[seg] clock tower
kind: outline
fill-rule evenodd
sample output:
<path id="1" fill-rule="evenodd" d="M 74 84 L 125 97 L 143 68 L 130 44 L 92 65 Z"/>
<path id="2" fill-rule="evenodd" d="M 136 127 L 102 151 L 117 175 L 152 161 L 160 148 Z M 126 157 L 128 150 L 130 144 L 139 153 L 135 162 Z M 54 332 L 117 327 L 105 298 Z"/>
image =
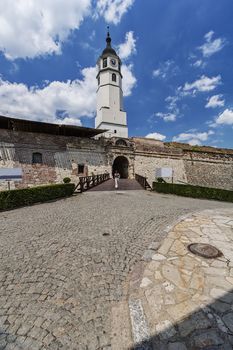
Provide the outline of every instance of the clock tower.
<path id="1" fill-rule="evenodd" d="M 122 75 L 121 72 L 121 61 L 115 51 L 111 46 L 111 38 L 108 30 L 106 41 L 107 44 L 97 62 L 98 69 L 97 80 L 98 84 L 97 93 L 97 112 L 95 120 L 95 127 L 101 129 L 108 129 L 104 134 L 105 137 L 112 137 L 114 136 L 126 138 L 128 137 L 128 131 L 126 113 L 123 109 Z"/>

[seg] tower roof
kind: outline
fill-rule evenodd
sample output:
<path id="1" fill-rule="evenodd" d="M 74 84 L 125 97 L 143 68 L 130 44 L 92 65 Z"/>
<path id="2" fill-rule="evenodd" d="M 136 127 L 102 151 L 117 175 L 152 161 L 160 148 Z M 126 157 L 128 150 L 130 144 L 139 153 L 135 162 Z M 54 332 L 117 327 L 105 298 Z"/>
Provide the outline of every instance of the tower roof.
<path id="1" fill-rule="evenodd" d="M 109 31 L 109 26 L 108 28 L 106 40 L 106 47 L 103 51 L 101 57 L 105 57 L 111 55 L 118 57 L 118 56 L 115 50 L 112 48 L 111 43 L 111 39 Z"/>

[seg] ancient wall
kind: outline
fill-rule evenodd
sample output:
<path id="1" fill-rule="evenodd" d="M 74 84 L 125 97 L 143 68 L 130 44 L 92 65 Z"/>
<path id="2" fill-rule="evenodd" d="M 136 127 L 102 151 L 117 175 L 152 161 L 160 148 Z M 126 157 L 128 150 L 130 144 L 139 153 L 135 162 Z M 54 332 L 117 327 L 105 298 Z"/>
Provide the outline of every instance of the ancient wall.
<path id="1" fill-rule="evenodd" d="M 150 139 L 138 138 L 134 138 L 135 146 L 135 173 L 147 177 L 150 184 L 155 180 L 155 173 L 156 169 L 164 167 L 173 169 L 173 182 L 179 182 L 186 183 L 187 179 L 186 174 L 182 151 L 179 149 L 173 149 L 166 147 L 163 142 Z M 170 179 L 167 179 L 168 183 L 172 181 L 171 177 Z"/>
<path id="2" fill-rule="evenodd" d="M 85 138 L 52 135 L 48 134 L 24 132 L 0 129 L 0 167 L 6 168 L 19 167 L 23 168 L 23 182 L 11 182 L 11 188 L 26 187 L 42 184 L 62 182 L 63 178 L 69 176 L 74 183 L 78 182 L 79 176 L 97 174 L 106 172 L 112 173 L 112 166 L 115 159 L 120 156 L 127 158 L 129 165 L 129 178 L 134 178 L 135 173 L 148 177 L 150 183 L 154 182 L 156 168 L 171 167 L 174 171 L 173 182 L 178 183 L 187 183 L 196 185 L 230 189 L 233 189 L 233 150 L 225 150 L 202 147 L 196 148 L 186 145 L 156 141 L 151 139 L 139 138 L 124 139 L 123 143 L 117 144 L 118 139 L 114 138 L 110 139 L 101 138 L 97 140 Z M 42 164 L 32 164 L 32 156 L 35 151 L 41 153 L 43 159 Z M 0 191 L 7 188 L 7 182 L 0 182 Z M 80 166 L 83 166 L 83 173 L 79 174 Z"/>
<path id="3" fill-rule="evenodd" d="M 135 158 L 135 173 L 147 177 L 150 184 L 154 181 L 155 181 L 155 169 L 160 168 L 164 168 L 164 167 L 173 169 L 173 179 L 174 183 L 186 183 L 187 179 L 184 162 L 182 159 L 178 159 L 170 158 L 159 157 L 155 155 L 151 156 L 141 155 L 136 155 Z M 167 179 L 168 183 L 172 181 L 172 179 Z"/>
<path id="4" fill-rule="evenodd" d="M 227 154 L 210 153 L 194 152 L 185 152 L 184 156 L 184 160 L 185 170 L 187 178 L 187 182 L 190 184 L 203 186 L 233 190 L 233 155 Z"/>
<path id="5" fill-rule="evenodd" d="M 20 167 L 23 169 L 23 182 L 15 182 L 11 181 L 11 188 L 22 188 L 43 184 L 62 182 L 63 178 L 67 176 L 71 178 L 76 184 L 78 181 L 78 175 L 84 175 L 99 174 L 112 169 L 108 164 L 108 158 L 105 149 L 105 145 L 100 141 L 82 138 L 59 136 L 44 134 L 17 132 L 6 130 L 0 130 L 0 166 L 5 168 Z M 42 164 L 32 164 L 32 156 L 34 152 L 38 152 L 42 154 Z M 84 165 L 84 174 L 78 174 L 78 165 Z M 7 182 L 0 182 L 0 190 L 7 189 Z"/>
<path id="6" fill-rule="evenodd" d="M 171 167 L 174 171 L 174 183 L 187 183 L 195 185 L 219 188 L 228 189 L 233 189 L 233 150 L 220 149 L 216 149 L 209 147 L 194 147 L 187 145 L 171 143 L 168 144 L 157 141 L 149 140 L 143 139 L 134 139 L 135 143 L 135 173 L 148 177 L 149 182 L 152 183 L 155 179 L 155 169 L 162 167 Z M 166 180 L 170 182 L 171 178 Z"/>

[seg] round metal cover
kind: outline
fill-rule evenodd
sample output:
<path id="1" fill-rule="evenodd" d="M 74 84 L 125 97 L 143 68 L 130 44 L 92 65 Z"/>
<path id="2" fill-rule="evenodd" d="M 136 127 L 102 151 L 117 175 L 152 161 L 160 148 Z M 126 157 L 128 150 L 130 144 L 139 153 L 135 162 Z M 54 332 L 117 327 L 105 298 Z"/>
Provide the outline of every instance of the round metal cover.
<path id="1" fill-rule="evenodd" d="M 211 245 L 207 244 L 199 243 L 193 243 L 188 246 L 189 251 L 196 255 L 198 255 L 202 257 L 211 259 L 219 257 L 223 255 L 222 252 L 215 247 Z"/>
<path id="2" fill-rule="evenodd" d="M 105 232 L 101 235 L 105 236 L 109 236 L 111 234 L 109 232 Z"/>

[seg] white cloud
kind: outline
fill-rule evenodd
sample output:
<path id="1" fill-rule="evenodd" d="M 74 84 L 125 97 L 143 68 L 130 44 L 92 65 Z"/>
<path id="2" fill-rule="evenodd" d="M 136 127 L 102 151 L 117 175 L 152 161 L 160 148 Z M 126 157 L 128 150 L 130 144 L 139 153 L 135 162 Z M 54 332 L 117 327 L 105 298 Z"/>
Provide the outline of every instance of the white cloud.
<path id="1" fill-rule="evenodd" d="M 152 76 L 156 78 L 157 77 L 161 77 L 159 78 L 165 79 L 173 76 L 176 75 L 179 69 L 175 64 L 176 63 L 172 60 L 168 60 L 163 63 L 160 64 L 158 68 L 152 71 Z"/>
<path id="2" fill-rule="evenodd" d="M 164 113 L 158 112 L 160 113 L 156 113 L 156 117 L 157 116 L 161 118 L 166 122 L 172 121 L 176 121 L 177 116 L 175 115 L 177 114 L 169 113 Z"/>
<path id="3" fill-rule="evenodd" d="M 122 17 L 134 3 L 134 0 L 97 0 L 97 15 L 99 15 L 103 16 L 108 23 L 113 22 L 111 23 L 117 24 L 119 23 Z"/>
<path id="4" fill-rule="evenodd" d="M 180 96 L 178 95 L 174 96 L 169 96 L 165 99 L 165 103 L 166 102 L 168 103 L 167 108 L 170 112 L 170 113 L 176 115 L 177 117 L 180 113 L 180 110 L 177 104 L 178 104 L 179 100 L 180 100 Z"/>
<path id="5" fill-rule="evenodd" d="M 207 141 L 209 137 L 210 136 L 214 134 L 215 133 L 211 130 L 207 131 L 209 132 L 193 132 L 181 133 L 177 136 L 173 137 L 173 141 L 178 142 L 186 142 L 191 145 L 201 145 L 203 141 Z"/>
<path id="6" fill-rule="evenodd" d="M 134 87 L 135 87 L 137 82 L 136 78 L 133 73 L 133 64 L 128 64 L 130 65 L 122 65 L 122 74 L 123 76 L 122 85 L 124 96 L 130 96 Z"/>
<path id="7" fill-rule="evenodd" d="M 226 39 L 222 38 L 213 39 L 214 33 L 214 31 L 210 31 L 204 35 L 204 44 L 196 48 L 200 53 L 198 55 L 191 53 L 189 56 L 189 60 L 193 61 L 192 63 L 191 61 L 191 66 L 195 67 L 196 68 L 203 68 L 207 65 L 206 59 L 216 53 L 223 49 L 223 48 L 226 44 Z"/>
<path id="8" fill-rule="evenodd" d="M 219 115 L 216 120 L 216 124 L 219 125 L 233 125 L 233 110 L 229 109 L 225 109 L 224 112 Z"/>
<path id="9" fill-rule="evenodd" d="M 89 38 L 92 42 L 95 38 L 96 36 L 96 31 L 94 30 L 93 30 L 90 35 Z"/>
<path id="10" fill-rule="evenodd" d="M 0 0 L 0 49 L 8 59 L 25 58 L 33 58 L 40 55 L 51 54 L 60 54 L 62 44 L 67 38 L 72 30 L 79 28 L 82 21 L 90 12 L 91 0 L 69 0 L 65 1 L 57 0 Z"/>
<path id="11" fill-rule="evenodd" d="M 199 67 L 202 65 L 202 60 L 198 60 L 193 64 L 194 65 L 192 66 Z"/>
<path id="12" fill-rule="evenodd" d="M 225 39 L 223 38 L 218 38 L 213 40 L 214 31 L 210 31 L 204 36 L 205 40 L 205 43 L 201 46 L 199 48 L 201 51 L 204 57 L 209 57 L 215 53 L 221 50 L 225 45 Z"/>
<path id="13" fill-rule="evenodd" d="M 203 60 L 199 59 L 201 60 L 197 60 L 191 65 L 197 68 L 203 68 L 207 65 L 206 64 Z"/>
<path id="14" fill-rule="evenodd" d="M 149 138 L 150 138 L 158 140 L 163 141 L 166 139 L 166 136 L 156 132 L 152 133 L 150 133 L 144 137 Z"/>
<path id="15" fill-rule="evenodd" d="M 11 83 L 7 81 L 0 80 L 0 110 L 2 114 L 41 121 L 54 122 L 59 122 L 60 119 L 57 116 L 57 111 L 64 111 L 64 115 L 68 122 L 71 117 L 76 124 L 80 124 L 80 117 L 85 116 L 93 117 L 96 105 L 96 82 L 95 80 L 96 68 L 94 67 L 82 69 L 83 80 L 65 81 L 67 82 L 54 81 L 46 85 L 42 88 L 36 87 L 29 88 L 24 84 Z"/>
<path id="16" fill-rule="evenodd" d="M 209 31 L 209 32 L 205 34 L 204 38 L 205 38 L 207 42 L 210 42 L 214 34 L 214 31 Z"/>
<path id="17" fill-rule="evenodd" d="M 63 82 L 60 81 L 46 82 L 42 88 L 35 86 L 28 88 L 25 84 L 19 83 L 19 84 L 6 81 L 0 79 L 0 114 L 35 120 L 56 123 L 81 124 L 80 118 L 85 116 L 90 117 L 94 117 L 96 109 L 96 67 L 89 67 L 82 70 L 83 79 Z M 122 65 L 122 72 L 124 76 L 123 83 L 123 91 L 125 96 L 131 95 L 132 90 L 136 83 L 136 79 L 132 73 L 133 66 Z"/>
<path id="18" fill-rule="evenodd" d="M 131 63 L 129 64 L 123 64 L 121 69 L 123 77 L 122 82 L 122 87 L 124 96 L 130 96 L 132 92 L 132 89 L 136 86 L 137 80 L 133 73 L 133 64 Z M 118 53 L 120 57 L 123 61 L 129 58 L 132 54 L 136 53 L 136 40 L 133 35 L 135 34 L 131 31 L 126 33 L 125 38 L 125 42 L 119 45 L 118 46 Z"/>
<path id="19" fill-rule="evenodd" d="M 206 101 L 208 101 L 205 107 L 208 108 L 212 108 L 221 107 L 225 105 L 225 100 L 220 98 L 222 98 L 222 96 L 220 93 L 219 95 L 215 95 L 211 97 Z"/>
<path id="20" fill-rule="evenodd" d="M 80 120 L 76 118 L 66 117 L 63 119 L 62 120 L 62 124 L 65 125 L 75 125 L 80 126 L 82 125 Z M 58 120 L 57 123 L 61 122 L 61 120 Z"/>
<path id="21" fill-rule="evenodd" d="M 136 38 L 135 40 L 133 31 L 130 31 L 126 33 L 125 38 L 125 42 L 123 43 L 118 46 L 118 54 L 121 59 L 125 59 L 129 58 L 132 54 L 136 53 Z"/>
<path id="22" fill-rule="evenodd" d="M 197 91 L 200 92 L 206 92 L 214 90 L 221 82 L 221 76 L 219 75 L 215 77 L 210 78 L 204 75 L 199 79 L 197 80 L 192 83 L 188 83 L 186 82 L 183 88 L 183 91 L 189 93 L 193 93 L 194 95 Z"/>
<path id="23" fill-rule="evenodd" d="M 155 71 L 154 69 L 152 73 L 153 77 L 160 77 L 158 76 L 162 75 L 161 69 L 156 69 Z"/>

